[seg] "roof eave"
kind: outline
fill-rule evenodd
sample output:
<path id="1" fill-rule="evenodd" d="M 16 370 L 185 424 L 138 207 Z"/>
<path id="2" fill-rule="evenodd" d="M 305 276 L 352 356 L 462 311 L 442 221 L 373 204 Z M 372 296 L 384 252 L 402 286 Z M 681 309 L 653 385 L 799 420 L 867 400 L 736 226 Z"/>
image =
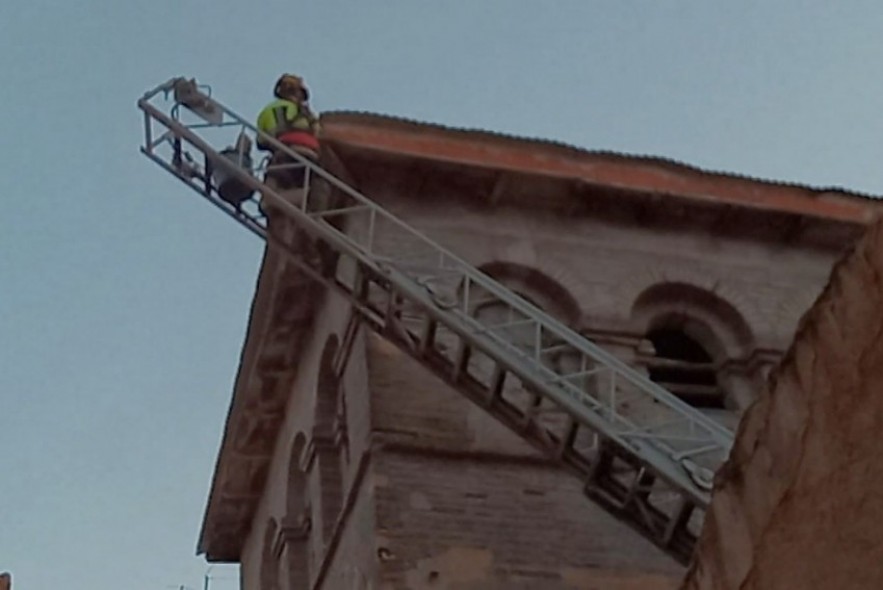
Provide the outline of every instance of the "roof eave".
<path id="1" fill-rule="evenodd" d="M 462 130 L 364 113 L 331 113 L 323 114 L 323 142 L 396 155 L 485 168 L 546 176 L 606 186 L 633 192 L 665 194 L 699 201 L 781 212 L 852 223 L 867 224 L 875 218 L 883 202 L 869 196 L 836 188 L 820 188 L 797 184 L 764 180 L 731 174 L 705 171 L 695 167 L 666 159 L 584 150 L 559 143 L 514 137 L 474 130 Z"/>

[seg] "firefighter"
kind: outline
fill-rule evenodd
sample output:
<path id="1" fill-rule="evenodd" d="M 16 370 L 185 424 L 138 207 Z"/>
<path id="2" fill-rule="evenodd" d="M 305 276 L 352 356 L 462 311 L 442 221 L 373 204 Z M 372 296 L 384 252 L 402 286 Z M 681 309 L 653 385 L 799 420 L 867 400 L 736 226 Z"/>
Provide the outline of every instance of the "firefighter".
<path id="1" fill-rule="evenodd" d="M 265 107 L 258 116 L 257 125 L 259 130 L 271 136 L 299 155 L 314 163 L 318 163 L 320 146 L 318 141 L 319 123 L 309 106 L 309 91 L 301 78 L 291 74 L 283 74 L 277 82 L 274 91 L 276 99 Z M 306 170 L 301 161 L 297 161 L 290 155 L 280 151 L 259 135 L 257 142 L 258 149 L 269 151 L 272 156 L 268 175 L 283 192 L 282 196 L 291 204 L 300 208 L 306 206 L 305 180 Z M 299 251 L 308 265 L 331 277 L 335 271 L 337 258 L 333 251 L 322 240 L 315 241 L 308 237 L 306 233 L 291 224 L 273 222 L 275 216 L 272 207 L 265 206 L 262 198 L 261 210 L 268 218 L 268 228 L 274 231 L 281 231 L 285 242 L 292 248 Z M 311 181 L 309 203 L 312 210 L 323 210 L 328 190 L 321 190 Z M 274 170 L 272 166 L 286 166 Z"/>
<path id="2" fill-rule="evenodd" d="M 276 99 L 270 103 L 260 112 L 257 122 L 258 129 L 273 137 L 300 155 L 315 163 L 319 159 L 319 144 L 318 139 L 319 123 L 309 107 L 309 91 L 301 78 L 291 74 L 283 74 L 277 82 L 274 91 Z M 304 181 L 305 171 L 303 167 L 294 166 L 279 171 L 273 176 L 285 188 L 300 188 Z M 259 135 L 257 143 L 259 149 L 271 152 L 272 156 L 271 165 L 285 165 L 298 164 L 290 157 L 283 153 L 277 153 L 273 146 Z"/>

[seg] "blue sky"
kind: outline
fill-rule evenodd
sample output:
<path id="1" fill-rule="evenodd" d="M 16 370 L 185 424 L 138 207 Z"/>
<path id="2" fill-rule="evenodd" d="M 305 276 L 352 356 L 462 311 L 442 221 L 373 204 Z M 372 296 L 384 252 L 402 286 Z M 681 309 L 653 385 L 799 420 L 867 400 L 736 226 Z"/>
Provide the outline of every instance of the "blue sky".
<path id="1" fill-rule="evenodd" d="M 559 140 L 589 148 L 659 155 L 709 168 L 769 178 L 883 193 L 883 65 L 883 5 L 873 2 L 672 0 L 546 1 L 491 0 L 335 2 L 192 0 L 3 0 L 0 4 L 0 467 L 0 569 L 10 569 L 20 589 L 114 590 L 201 587 L 206 565 L 194 552 L 262 250 L 257 240 L 138 154 L 142 123 L 134 101 L 147 89 L 175 75 L 195 76 L 213 86 L 218 98 L 246 115 L 262 107 L 278 74 L 288 70 L 307 76 L 317 110 L 365 110 L 448 124 Z M 235 588 L 235 568 L 215 568 L 212 590 Z"/>

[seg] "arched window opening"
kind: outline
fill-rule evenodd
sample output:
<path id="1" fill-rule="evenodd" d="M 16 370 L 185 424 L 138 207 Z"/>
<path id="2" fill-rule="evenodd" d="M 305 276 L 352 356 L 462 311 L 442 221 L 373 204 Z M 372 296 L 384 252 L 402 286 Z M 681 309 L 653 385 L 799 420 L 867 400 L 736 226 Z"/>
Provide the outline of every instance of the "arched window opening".
<path id="1" fill-rule="evenodd" d="M 707 415 L 727 421 L 732 411 L 744 407 L 740 400 L 744 389 L 745 361 L 756 348 L 756 339 L 742 312 L 719 292 L 681 282 L 665 282 L 648 287 L 635 300 L 632 307 L 631 318 L 636 333 L 643 334 L 645 339 L 637 348 L 637 361 L 649 370 L 650 377 L 692 406 L 709 410 Z"/>
<path id="2" fill-rule="evenodd" d="M 701 344 L 681 330 L 672 328 L 661 328 L 650 331 L 646 338 L 652 343 L 655 353 L 653 357 L 645 359 L 650 379 L 668 390 L 687 403 L 698 408 L 724 409 L 724 395 L 718 383 L 715 365 L 711 356 Z"/>
<path id="3" fill-rule="evenodd" d="M 700 341 L 703 348 L 716 360 L 739 358 L 755 348 L 755 340 L 751 330 L 740 311 L 718 294 L 692 285 L 681 283 L 661 283 L 648 288 L 635 299 L 632 309 L 631 316 L 636 325 L 644 326 L 645 334 L 656 328 L 679 328 L 687 333 L 691 339 Z"/>

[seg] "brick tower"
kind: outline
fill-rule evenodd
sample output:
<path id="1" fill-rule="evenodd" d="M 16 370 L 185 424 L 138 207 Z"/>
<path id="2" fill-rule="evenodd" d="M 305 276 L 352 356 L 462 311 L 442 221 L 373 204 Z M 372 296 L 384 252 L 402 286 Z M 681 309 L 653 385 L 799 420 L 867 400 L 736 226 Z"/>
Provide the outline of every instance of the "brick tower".
<path id="1" fill-rule="evenodd" d="M 199 545 L 210 561 L 240 563 L 245 590 L 454 588 L 459 589 L 660 589 L 676 587 L 684 569 L 659 549 L 583 495 L 580 482 L 396 348 L 354 322 L 348 301 L 312 283 L 271 246 L 265 253 Z M 790 343 L 798 321 L 824 286 L 833 263 L 873 216 L 878 205 L 860 195 L 709 172 L 666 160 L 585 151 L 555 143 L 458 130 L 364 114 L 338 113 L 323 116 L 326 167 L 352 185 L 492 277 L 730 428 L 765 385 L 766 376 Z M 475 312 L 492 316 L 500 311 L 486 305 Z M 389 234 L 385 247 L 396 250 L 396 235 Z"/>

